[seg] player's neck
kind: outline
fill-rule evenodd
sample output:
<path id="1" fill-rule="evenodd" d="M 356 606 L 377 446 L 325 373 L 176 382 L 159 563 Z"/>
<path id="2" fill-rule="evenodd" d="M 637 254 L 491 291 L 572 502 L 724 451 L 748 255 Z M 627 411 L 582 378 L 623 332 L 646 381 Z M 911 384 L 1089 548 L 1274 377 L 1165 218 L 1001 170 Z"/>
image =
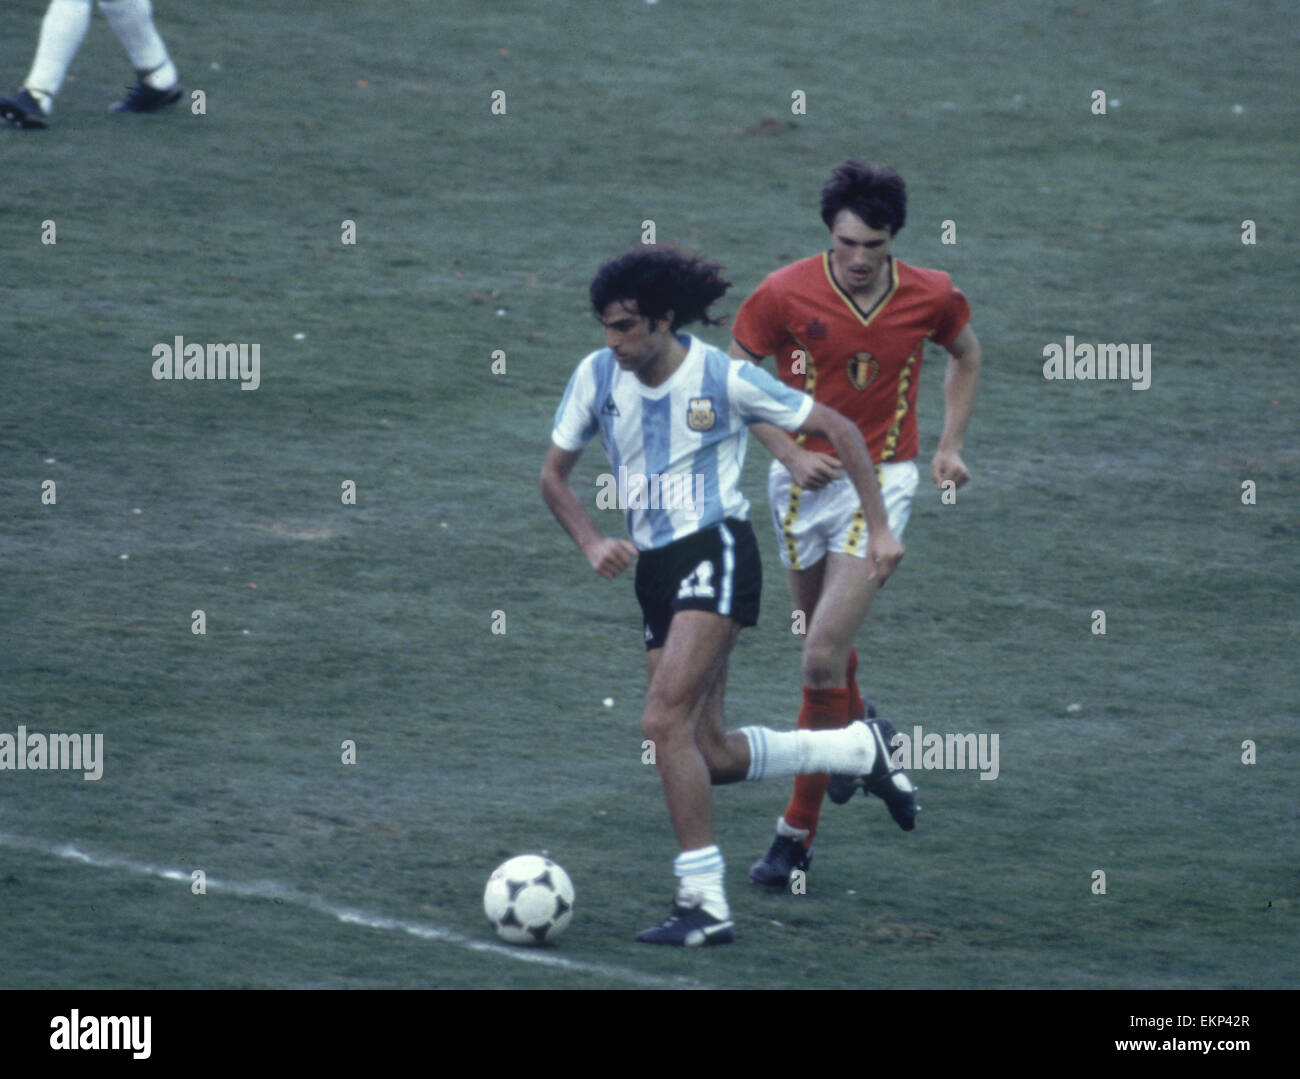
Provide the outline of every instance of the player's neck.
<path id="1" fill-rule="evenodd" d="M 886 259 L 880 266 L 875 274 L 861 285 L 855 288 L 841 283 L 841 287 L 850 295 L 860 307 L 868 307 L 881 297 L 887 289 L 892 275 L 892 257 Z"/>
<path id="2" fill-rule="evenodd" d="M 689 350 L 677 339 L 675 334 L 670 333 L 665 335 L 667 339 L 658 357 L 644 369 L 636 371 L 636 377 L 649 388 L 658 388 L 674 374 L 684 361 Z"/>

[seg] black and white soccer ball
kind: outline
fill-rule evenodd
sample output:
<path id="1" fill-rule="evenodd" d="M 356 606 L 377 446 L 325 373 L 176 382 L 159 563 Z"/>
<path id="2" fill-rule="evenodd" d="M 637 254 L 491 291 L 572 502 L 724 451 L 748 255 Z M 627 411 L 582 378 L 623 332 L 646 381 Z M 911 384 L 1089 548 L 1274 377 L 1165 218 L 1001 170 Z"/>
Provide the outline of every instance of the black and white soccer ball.
<path id="1" fill-rule="evenodd" d="M 525 854 L 510 859 L 497 868 L 488 879 L 484 895 L 484 910 L 492 926 L 501 938 L 511 943 L 534 945 L 554 940 L 568 925 L 572 917 L 575 894 L 571 880 L 563 868 L 543 855 Z"/>

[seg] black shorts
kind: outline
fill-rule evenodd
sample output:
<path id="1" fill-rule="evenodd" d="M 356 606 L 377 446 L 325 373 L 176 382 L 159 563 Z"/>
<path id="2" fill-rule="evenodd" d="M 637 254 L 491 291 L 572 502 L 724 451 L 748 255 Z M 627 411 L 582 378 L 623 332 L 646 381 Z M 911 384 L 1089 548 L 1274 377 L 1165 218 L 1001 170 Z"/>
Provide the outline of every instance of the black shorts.
<path id="1" fill-rule="evenodd" d="M 705 610 L 729 617 L 743 627 L 757 624 L 762 582 L 761 559 L 753 530 L 747 521 L 728 520 L 660 548 L 641 553 L 637 560 L 636 593 L 643 612 L 646 650 L 664 647 L 673 613 L 680 610 Z"/>

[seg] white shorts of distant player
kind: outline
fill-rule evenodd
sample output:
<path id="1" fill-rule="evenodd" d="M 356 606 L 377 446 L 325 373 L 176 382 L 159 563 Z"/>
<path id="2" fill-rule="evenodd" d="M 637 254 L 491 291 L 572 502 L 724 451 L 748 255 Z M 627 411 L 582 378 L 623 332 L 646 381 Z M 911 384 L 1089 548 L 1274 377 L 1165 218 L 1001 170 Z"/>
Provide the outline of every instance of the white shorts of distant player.
<path id="1" fill-rule="evenodd" d="M 795 485 L 788 470 L 774 459 L 769 470 L 769 502 L 780 555 L 786 569 L 804 570 L 812 567 L 830 552 L 844 553 L 859 557 L 866 557 L 868 535 L 858 496 L 849 478 L 844 476 L 817 490 L 808 490 Z M 877 472 L 891 530 L 900 541 L 908 520 L 920 476 L 915 461 L 879 464 Z"/>

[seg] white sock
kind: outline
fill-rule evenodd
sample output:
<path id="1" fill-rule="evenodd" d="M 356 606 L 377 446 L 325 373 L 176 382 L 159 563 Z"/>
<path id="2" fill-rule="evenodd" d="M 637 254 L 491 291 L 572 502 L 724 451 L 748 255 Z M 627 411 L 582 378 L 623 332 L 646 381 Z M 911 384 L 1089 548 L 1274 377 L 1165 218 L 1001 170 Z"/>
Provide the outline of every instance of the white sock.
<path id="1" fill-rule="evenodd" d="M 674 860 L 674 874 L 679 878 L 678 897 L 699 897 L 702 908 L 710 915 L 723 920 L 730 918 L 729 906 L 726 899 L 723 880 L 725 864 L 719 849 L 716 845 L 680 853 Z"/>
<path id="2" fill-rule="evenodd" d="M 875 764 L 877 748 L 873 730 L 864 723 L 854 722 L 840 730 L 799 730 L 784 732 L 758 727 L 741 728 L 749 742 L 751 760 L 746 779 L 753 780 L 819 773 L 862 775 L 869 773 Z"/>
<path id="3" fill-rule="evenodd" d="M 126 51 L 135 70 L 140 73 L 147 83 L 157 89 L 169 89 L 178 80 L 178 73 L 169 58 L 164 44 L 153 23 L 150 0 L 99 0 L 100 6 L 112 29 Z"/>
<path id="4" fill-rule="evenodd" d="M 809 829 L 794 828 L 788 824 L 783 816 L 777 819 L 776 834 L 779 836 L 797 839 L 803 842 L 807 840 L 810 833 Z"/>
<path id="5" fill-rule="evenodd" d="M 70 64 L 83 42 L 90 24 L 91 14 L 91 0 L 52 0 L 43 20 L 33 63 L 24 87 L 32 91 L 48 112 L 53 96 L 60 90 Z"/>

